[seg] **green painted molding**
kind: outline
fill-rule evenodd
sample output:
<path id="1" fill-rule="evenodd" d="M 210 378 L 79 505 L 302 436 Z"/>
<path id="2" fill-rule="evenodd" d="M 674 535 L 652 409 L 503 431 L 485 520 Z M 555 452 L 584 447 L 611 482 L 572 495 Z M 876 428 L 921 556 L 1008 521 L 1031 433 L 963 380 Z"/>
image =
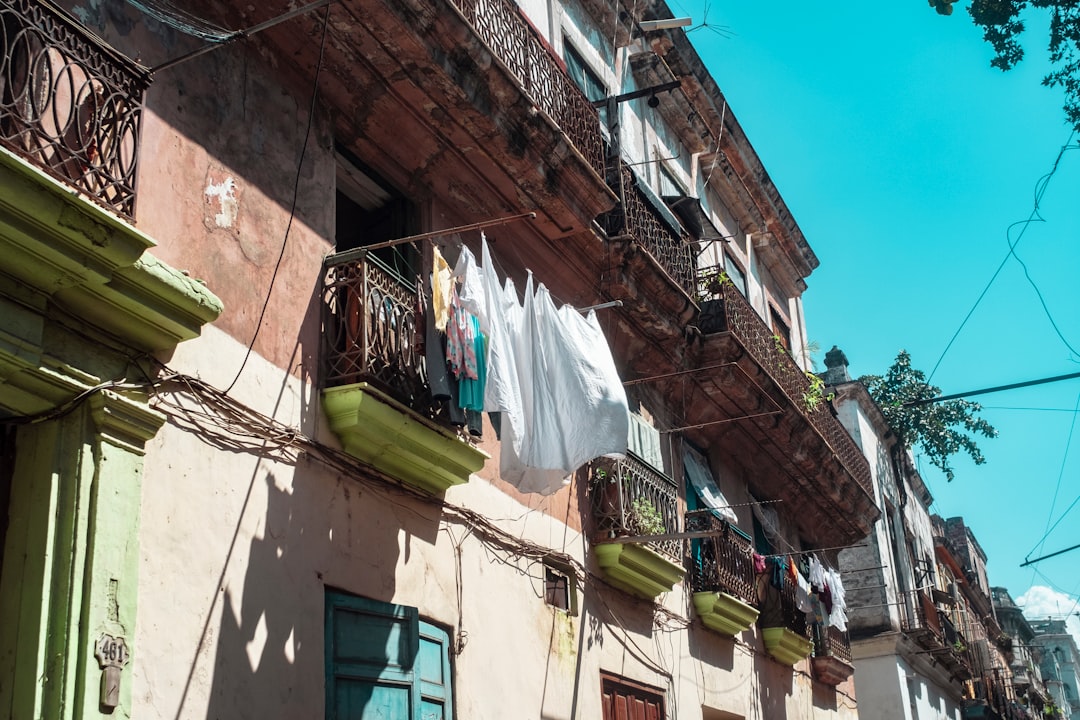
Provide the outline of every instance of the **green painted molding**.
<path id="1" fill-rule="evenodd" d="M 808 657 L 812 649 L 812 642 L 807 638 L 785 627 L 771 627 L 763 629 L 763 637 L 766 648 L 769 654 L 779 661 L 787 665 L 793 665 L 799 661 Z"/>
<path id="2" fill-rule="evenodd" d="M 440 494 L 450 487 L 467 482 L 472 473 L 480 470 L 490 456 L 442 428 L 422 417 L 381 391 L 365 383 L 357 383 L 323 390 L 323 406 L 333 431 L 339 438 L 347 453 L 385 473 L 433 494 Z"/>
<path id="3" fill-rule="evenodd" d="M 634 595 L 647 599 L 655 599 L 661 594 L 671 591 L 685 576 L 685 568 L 670 561 L 643 545 L 631 543 L 596 543 L 593 548 L 598 564 L 610 583 Z"/>
<path id="4" fill-rule="evenodd" d="M 706 627 L 726 636 L 735 636 L 748 629 L 754 624 L 759 614 L 759 610 L 726 593 L 720 592 L 700 592 L 694 594 L 693 599 L 695 608 Z"/>
<path id="5" fill-rule="evenodd" d="M 222 311 L 221 301 L 201 284 L 146 253 L 156 243 L 144 233 L 0 147 L 0 239 L 0 270 L 63 308 L 77 319 L 105 330 L 141 351 L 171 350 L 178 342 L 198 336 L 203 325 L 216 319 Z"/>
<path id="6" fill-rule="evenodd" d="M 95 427 L 101 439 L 123 449 L 138 455 L 144 454 L 146 442 L 154 437 L 165 421 L 165 416 L 151 409 L 143 402 L 135 401 L 111 391 L 102 391 L 90 397 L 88 401 Z"/>

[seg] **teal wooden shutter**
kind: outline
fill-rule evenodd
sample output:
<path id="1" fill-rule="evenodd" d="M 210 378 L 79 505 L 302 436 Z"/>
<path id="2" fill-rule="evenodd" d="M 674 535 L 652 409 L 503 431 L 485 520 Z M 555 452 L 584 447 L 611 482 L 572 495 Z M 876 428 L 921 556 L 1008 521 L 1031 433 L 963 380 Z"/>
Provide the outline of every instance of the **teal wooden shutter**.
<path id="1" fill-rule="evenodd" d="M 327 717 L 331 720 L 452 720 L 451 679 L 448 654 L 449 640 L 445 632 L 427 623 L 420 622 L 416 608 L 382 603 L 340 593 L 327 593 L 325 622 L 326 630 Z"/>
<path id="2" fill-rule="evenodd" d="M 449 638 L 446 632 L 425 622 L 419 622 L 420 645 L 418 667 L 418 673 L 421 704 L 420 720 L 452 720 L 451 678 L 449 660 Z"/>

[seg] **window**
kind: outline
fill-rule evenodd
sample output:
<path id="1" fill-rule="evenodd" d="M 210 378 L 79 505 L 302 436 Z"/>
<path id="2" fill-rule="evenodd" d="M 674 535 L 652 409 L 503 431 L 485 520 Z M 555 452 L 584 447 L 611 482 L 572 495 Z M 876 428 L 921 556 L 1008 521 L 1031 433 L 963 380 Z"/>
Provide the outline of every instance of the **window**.
<path id="1" fill-rule="evenodd" d="M 745 273 L 729 253 L 723 252 L 725 271 L 731 281 L 744 297 L 747 295 L 747 286 Z"/>
<path id="2" fill-rule="evenodd" d="M 575 575 L 570 569 L 545 563 L 544 567 L 545 579 L 545 601 L 548 605 L 564 611 L 571 615 L 577 615 L 577 587 Z"/>
<path id="3" fill-rule="evenodd" d="M 602 675 L 602 720 L 664 720 L 665 715 L 662 691 L 610 675 Z"/>
<path id="4" fill-rule="evenodd" d="M 769 311 L 773 333 L 779 340 L 784 349 L 790 354 L 791 350 L 791 333 L 790 328 L 776 308 L 770 305 Z"/>
<path id="5" fill-rule="evenodd" d="M 663 163 L 659 163 L 659 194 L 665 198 L 686 196 L 685 192 L 675 176 Z"/>
<path id="6" fill-rule="evenodd" d="M 451 677 L 449 659 L 449 638 L 445 631 L 420 620 L 416 608 L 378 602 L 329 590 L 326 595 L 325 633 L 326 651 L 326 717 L 332 720 L 385 717 L 397 720 L 452 720 Z"/>
<path id="7" fill-rule="evenodd" d="M 583 57 L 573 46 L 569 41 L 564 38 L 564 56 L 569 76 L 590 101 L 602 100 L 607 97 L 607 90 L 605 85 L 598 75 L 592 70 Z"/>
<path id="8" fill-rule="evenodd" d="M 335 249 L 339 252 L 417 234 L 420 228 L 420 214 L 415 204 L 392 188 L 343 149 L 338 147 L 337 156 L 335 221 Z M 413 243 L 375 250 L 371 255 L 408 285 L 413 285 L 420 263 L 419 255 Z"/>

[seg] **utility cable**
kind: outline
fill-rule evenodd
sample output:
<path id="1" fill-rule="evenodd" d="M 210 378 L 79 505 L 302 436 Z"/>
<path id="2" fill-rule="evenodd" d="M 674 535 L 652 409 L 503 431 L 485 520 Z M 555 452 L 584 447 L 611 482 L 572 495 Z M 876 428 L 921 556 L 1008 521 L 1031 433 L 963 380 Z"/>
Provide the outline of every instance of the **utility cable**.
<path id="1" fill-rule="evenodd" d="M 1032 554 L 1041 550 L 1047 538 L 1058 525 L 1080 500 L 1080 494 L 1051 526 L 1050 524 L 1057 498 L 1060 491 L 1078 415 L 1080 411 L 1080 394 L 1078 394 L 1072 420 L 1067 438 L 1066 445 L 1050 509 L 1048 513 L 1047 527 L 1044 534 L 1025 558 L 1027 562 Z"/>
<path id="2" fill-rule="evenodd" d="M 232 381 L 222 393 L 226 395 L 231 391 L 239 379 L 249 359 L 263 322 L 288 243 L 289 235 L 296 213 L 300 180 L 308 146 L 317 103 L 319 78 L 323 67 L 330 9 L 328 5 L 324 12 L 322 32 L 318 59 L 314 76 L 306 128 L 295 175 L 289 215 L 279 255 L 275 264 L 268 289 L 261 308 L 253 335 L 247 348 L 241 365 Z"/>
<path id="3" fill-rule="evenodd" d="M 931 371 L 924 384 L 928 387 L 945 357 L 968 322 L 1011 257 L 1015 257 L 1015 249 L 1032 223 L 1045 221 L 1039 214 L 1039 207 L 1050 181 L 1057 171 L 1061 160 L 1066 150 L 1073 149 L 1071 144 L 1075 135 L 1075 130 L 1073 130 L 1055 158 L 1050 171 L 1036 183 L 1034 206 L 1027 219 L 1010 225 L 1006 232 L 1006 238 L 1009 246 L 1009 250 L 950 339 Z M 1011 229 L 1017 225 L 1023 225 L 1015 241 L 1010 238 Z"/>

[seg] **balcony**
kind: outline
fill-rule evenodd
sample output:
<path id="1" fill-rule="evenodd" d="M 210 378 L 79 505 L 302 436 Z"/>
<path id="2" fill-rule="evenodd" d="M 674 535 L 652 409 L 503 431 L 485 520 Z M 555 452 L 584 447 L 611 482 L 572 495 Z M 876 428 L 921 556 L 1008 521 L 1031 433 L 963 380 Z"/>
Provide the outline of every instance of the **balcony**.
<path id="1" fill-rule="evenodd" d="M 792 507 L 815 506 L 819 511 L 799 513 L 800 534 L 814 544 L 835 545 L 864 539 L 880 512 L 874 503 L 869 463 L 836 417 L 820 385 L 816 385 L 790 356 L 746 299 L 731 282 L 702 282 L 702 300 L 698 326 L 703 336 L 700 366 L 714 369 L 710 378 L 701 383 L 702 391 L 692 402 L 688 414 L 694 423 L 716 423 L 728 437 L 699 432 L 695 439 L 708 446 L 717 442 L 743 443 L 734 451 L 745 452 L 754 447 L 762 465 L 771 469 L 757 474 L 758 493 L 787 502 Z M 716 278 L 719 268 L 699 270 L 700 278 Z M 831 519 L 828 523 L 818 522 L 821 515 Z"/>
<path id="2" fill-rule="evenodd" d="M 601 459 L 593 463 L 590 481 L 590 500 L 596 527 L 593 548 L 599 566 L 611 584 L 639 597 L 654 599 L 664 592 L 669 592 L 684 576 L 681 540 L 663 540 L 644 543 L 624 539 L 667 534 L 679 532 L 679 504 L 677 487 L 673 480 L 632 454 L 621 460 Z"/>
<path id="3" fill-rule="evenodd" d="M 631 358 L 634 368 L 643 375 L 651 375 L 662 369 L 677 370 L 679 352 L 686 346 L 684 339 L 685 325 L 697 310 L 693 297 L 696 280 L 694 251 L 687 234 L 664 217 L 657 205 L 663 201 L 645 194 L 631 169 L 624 166 L 612 188 L 622 201 L 614 210 L 599 217 L 598 222 L 607 235 L 612 255 L 607 260 L 609 266 L 603 277 L 603 291 L 606 296 L 624 303 L 622 312 L 648 341 L 627 350 L 624 355 Z"/>
<path id="4" fill-rule="evenodd" d="M 965 638 L 958 632 L 950 618 L 936 607 L 930 595 L 920 590 L 905 594 L 903 608 L 902 631 L 918 644 L 924 651 L 940 664 L 957 680 L 970 680 L 972 676 L 970 655 Z"/>
<path id="5" fill-rule="evenodd" d="M 806 618 L 806 614 L 798 609 L 796 601 L 796 586 L 790 580 L 786 572 L 783 576 L 782 587 L 777 588 L 768 580 L 772 572 L 771 567 L 759 584 L 759 592 L 761 613 L 758 620 L 767 652 L 783 664 L 792 665 L 810 655 L 813 646 L 810 637 L 810 630 Z"/>
<path id="6" fill-rule="evenodd" d="M 0 60 L 0 144 L 61 182 L 126 219 L 134 217 L 136 173 L 143 95 L 150 82 L 148 72 L 105 45 L 62 11 L 41 0 L 0 0 L 0 30 L 4 39 L 4 53 Z"/>
<path id="7" fill-rule="evenodd" d="M 331 425 L 347 452 L 382 471 L 435 495 L 463 482 L 482 467 L 488 455 L 460 439 L 431 395 L 423 357 L 417 344 L 423 331 L 417 320 L 415 288 L 371 255 L 358 259 L 330 256 L 325 263 L 323 306 L 323 400 Z"/>
<path id="8" fill-rule="evenodd" d="M 854 668 L 852 664 L 850 643 L 847 634 L 832 626 L 826 627 L 814 624 L 813 630 L 814 649 L 812 663 L 813 675 L 823 683 L 834 686 L 838 685 L 850 678 L 854 672 Z"/>
<path id="9" fill-rule="evenodd" d="M 520 82 L 526 94 L 553 120 L 596 173 L 603 177 L 604 159 L 598 112 L 571 79 L 538 33 L 524 18 L 518 5 L 511 0 L 451 0 L 490 50 Z"/>
<path id="10" fill-rule="evenodd" d="M 695 607 L 705 626 L 726 636 L 734 636 L 750 628 L 758 617 L 756 589 L 752 555 L 753 549 L 748 538 L 718 518 L 710 510 L 699 510 L 686 513 L 686 528 L 688 532 L 715 532 L 716 536 L 691 541 L 691 585 Z"/>

